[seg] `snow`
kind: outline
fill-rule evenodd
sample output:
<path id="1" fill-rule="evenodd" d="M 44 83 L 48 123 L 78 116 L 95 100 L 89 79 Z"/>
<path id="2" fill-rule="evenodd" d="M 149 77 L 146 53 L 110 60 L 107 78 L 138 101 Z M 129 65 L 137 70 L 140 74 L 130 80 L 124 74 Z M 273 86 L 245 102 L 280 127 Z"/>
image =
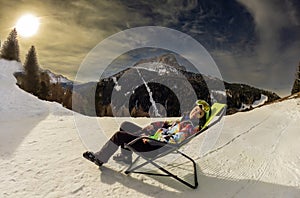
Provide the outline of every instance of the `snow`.
<path id="1" fill-rule="evenodd" d="M 151 90 L 146 81 L 145 81 L 138 68 L 136 68 L 137 72 L 138 72 L 139 76 L 142 80 L 145 86 L 149 96 L 149 99 L 152 105 L 153 106 L 150 106 L 154 108 L 154 112 L 155 116 L 160 117 L 162 116 L 160 115 L 155 102 L 152 96 L 152 94 Z"/>
<path id="2" fill-rule="evenodd" d="M 219 100 L 214 99 L 218 96 L 226 97 L 226 91 L 216 90 L 211 90 L 210 95 L 211 98 L 213 102 L 217 102 Z"/>
<path id="3" fill-rule="evenodd" d="M 0 197 L 127 197 L 212 197 L 240 197 L 244 198 L 261 197 L 267 198 L 276 197 L 300 197 L 300 124 L 300 98 L 295 98 L 264 106 L 251 111 L 225 116 L 223 126 L 219 125 L 194 139 L 184 150 L 186 154 L 190 155 L 196 160 L 198 172 L 199 188 L 193 190 L 170 178 L 133 174 L 127 177 L 121 172 L 127 167 L 114 163 L 112 159 L 99 170 L 95 165 L 82 158 L 82 153 L 86 150 L 77 132 L 78 127 L 74 122 L 74 113 L 63 108 L 57 103 L 42 101 L 18 88 L 13 73 L 21 68 L 19 63 L 0 60 L 0 92 L 1 96 L 0 105 Z M 188 164 L 178 159 L 168 168 L 187 179 L 191 179 L 191 175 L 185 173 L 189 168 Z M 119 127 L 113 125 L 114 118 L 103 117 L 97 119 L 106 132 L 108 137 Z M 216 143 L 210 149 L 202 143 L 216 133 L 218 129 L 223 129 Z M 142 125 L 146 125 L 150 120 L 143 118 L 137 118 L 132 120 Z M 92 126 L 86 125 L 85 130 L 93 130 Z"/>
<path id="4" fill-rule="evenodd" d="M 252 105 L 249 105 L 242 103 L 241 108 L 238 110 L 241 111 L 246 110 L 252 108 L 250 107 L 254 108 L 259 107 L 261 105 L 266 104 L 264 103 L 268 101 L 268 97 L 262 94 L 261 93 L 261 98 L 258 100 L 254 101 Z"/>
<path id="5" fill-rule="evenodd" d="M 57 75 L 48 70 L 45 71 L 48 73 L 48 74 L 50 78 L 50 82 L 54 84 L 58 82 L 63 83 L 69 83 L 73 82 L 69 80 L 61 75 Z"/>
<path id="6" fill-rule="evenodd" d="M 268 101 L 268 96 L 267 96 L 263 94 L 261 94 L 261 96 L 260 100 L 258 100 L 254 101 L 252 107 L 255 108 L 259 106 L 264 104 L 264 103 Z"/>
<path id="7" fill-rule="evenodd" d="M 121 90 L 121 86 L 119 85 L 116 77 L 114 77 L 112 78 L 115 84 L 114 89 L 115 87 L 116 91 L 120 91 Z"/>
<path id="8" fill-rule="evenodd" d="M 211 90 L 212 93 L 215 94 L 221 95 L 226 97 L 226 92 L 225 91 L 215 90 Z"/>
<path id="9" fill-rule="evenodd" d="M 178 71 L 176 68 L 163 63 L 157 62 L 149 62 L 147 63 L 142 63 L 135 66 L 136 69 L 142 69 L 150 71 L 157 72 L 159 76 L 168 75 L 178 75 L 179 72 Z"/>

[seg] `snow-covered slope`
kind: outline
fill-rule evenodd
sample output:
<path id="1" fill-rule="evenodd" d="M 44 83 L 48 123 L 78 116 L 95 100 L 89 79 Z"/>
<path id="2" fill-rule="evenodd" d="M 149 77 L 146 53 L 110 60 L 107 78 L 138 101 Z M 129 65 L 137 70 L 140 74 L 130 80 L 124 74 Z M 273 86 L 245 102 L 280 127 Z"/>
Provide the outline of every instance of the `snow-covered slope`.
<path id="1" fill-rule="evenodd" d="M 17 87 L 15 78 L 13 75 L 14 72 L 22 70 L 21 64 L 14 62 L 8 62 L 0 59 L 0 93 L 1 97 L 0 104 L 0 121 L 1 125 L 0 130 L 0 145 L 1 153 L 6 152 L 10 153 L 14 151 L 16 147 L 20 144 L 22 140 L 39 121 L 45 118 L 48 114 L 48 109 L 44 102 L 40 101 L 35 97 L 25 92 Z"/>
<path id="2" fill-rule="evenodd" d="M 80 140 L 74 120 L 73 113 L 63 108 L 59 104 L 42 101 L 31 95 L 21 90 L 15 85 L 16 81 L 12 74 L 21 68 L 19 63 L 0 60 L 0 161 L 0 197 L 159 197 L 245 197 L 300 197 L 300 124 L 300 98 L 294 98 L 262 107 L 249 112 L 240 113 L 225 117 L 223 129 L 214 147 L 210 148 L 203 142 L 210 139 L 221 126 L 215 128 L 193 140 L 183 151 L 197 159 L 199 187 L 194 191 L 169 178 L 163 178 L 140 175 L 126 176 L 120 172 L 126 167 L 110 161 L 101 170 L 81 157 L 82 153 L 86 150 Z M 98 118 L 99 122 L 109 137 L 118 127 L 113 125 L 115 119 L 109 118 Z M 191 165 L 177 160 L 171 170 L 191 180 L 191 175 L 184 174 Z M 141 125 L 146 125 L 148 119 L 133 119 Z M 85 129 L 89 131 L 95 130 L 88 124 Z M 104 140 L 98 144 L 103 144 Z"/>

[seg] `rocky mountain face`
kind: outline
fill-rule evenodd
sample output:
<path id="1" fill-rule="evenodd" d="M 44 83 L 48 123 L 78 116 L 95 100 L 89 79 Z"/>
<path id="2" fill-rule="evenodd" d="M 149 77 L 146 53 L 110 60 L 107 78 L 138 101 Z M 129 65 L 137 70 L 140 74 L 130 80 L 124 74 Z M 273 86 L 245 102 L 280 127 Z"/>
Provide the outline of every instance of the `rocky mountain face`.
<path id="1" fill-rule="evenodd" d="M 80 85 L 73 89 L 73 94 L 77 95 L 75 101 L 73 96 L 73 103 L 79 104 L 74 110 L 88 115 L 107 116 L 131 116 L 135 117 L 142 116 L 166 116 L 170 117 L 175 116 L 179 116 L 187 110 L 195 101 L 195 99 L 203 99 L 210 102 L 226 102 L 228 106 L 227 110 L 227 114 L 232 114 L 241 111 L 249 110 L 257 106 L 271 102 L 280 98 L 277 94 L 242 84 L 235 84 L 224 82 L 218 79 L 187 71 L 184 66 L 179 65 L 174 55 L 170 54 L 165 54 L 161 56 L 139 61 L 132 67 L 124 70 L 110 77 L 104 78 L 98 82 Z M 96 113 L 94 107 L 89 104 L 95 104 Z M 208 90 L 208 83 L 210 86 Z"/>
<path id="2" fill-rule="evenodd" d="M 192 72 L 186 70 L 186 67 L 179 64 L 174 54 L 167 53 L 159 56 L 138 61 L 133 66 L 108 77 L 104 77 L 97 82 L 92 82 L 81 84 L 77 84 L 60 75 L 55 74 L 47 70 L 40 71 L 40 79 L 41 89 L 37 92 L 37 96 L 41 99 L 57 102 L 68 108 L 86 115 L 95 116 L 129 116 L 138 117 L 142 116 L 155 117 L 163 116 L 176 117 L 189 110 L 193 106 L 196 99 L 203 99 L 211 103 L 217 102 L 228 103 L 227 114 L 232 114 L 237 112 L 250 110 L 256 107 L 273 101 L 279 99 L 279 96 L 268 91 L 255 88 L 247 85 L 223 82 L 222 80 Z M 23 72 L 15 73 L 17 80 L 17 84 L 22 88 L 25 80 Z"/>
<path id="3" fill-rule="evenodd" d="M 178 63 L 176 58 L 174 54 L 167 53 L 169 54 L 164 54 L 160 56 L 151 58 L 149 59 L 143 59 L 134 64 L 134 66 L 137 66 L 146 63 L 161 63 L 166 65 L 166 67 L 171 66 L 173 67 L 171 68 L 167 68 L 170 69 L 174 68 L 180 71 L 184 71 L 187 69 L 183 66 L 182 66 Z"/>

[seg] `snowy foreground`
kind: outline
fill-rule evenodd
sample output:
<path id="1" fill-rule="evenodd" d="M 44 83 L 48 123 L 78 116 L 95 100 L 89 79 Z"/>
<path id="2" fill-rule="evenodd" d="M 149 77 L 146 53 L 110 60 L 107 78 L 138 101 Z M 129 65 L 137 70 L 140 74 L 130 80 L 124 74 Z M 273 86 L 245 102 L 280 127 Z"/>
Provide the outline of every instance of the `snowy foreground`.
<path id="1" fill-rule="evenodd" d="M 16 81 L 12 74 L 21 67 L 18 63 L 0 60 L 0 161 L 0 197 L 160 197 L 240 197 L 244 198 L 261 197 L 300 197 L 300 98 L 292 98 L 247 112 L 225 117 L 223 122 L 215 130 L 222 129 L 219 137 L 212 148 L 205 146 L 205 142 L 210 142 L 208 133 L 195 138 L 190 145 L 184 148 L 184 152 L 194 157 L 197 163 L 199 185 L 198 189 L 193 190 L 170 178 L 165 178 L 133 174 L 128 177 L 121 172 L 127 167 L 111 161 L 99 170 L 95 165 L 82 158 L 82 153 L 87 149 L 81 140 L 74 119 L 74 114 L 57 104 L 38 100 L 37 98 L 21 90 L 15 85 Z M 171 170 L 187 179 L 191 178 L 189 165 L 176 158 L 173 162 Z M 99 118 L 98 121 L 107 133 L 113 133 L 118 127 L 114 125 L 114 118 Z M 146 125 L 148 119 L 133 119 L 141 125 Z M 95 130 L 87 125 L 86 131 Z"/>

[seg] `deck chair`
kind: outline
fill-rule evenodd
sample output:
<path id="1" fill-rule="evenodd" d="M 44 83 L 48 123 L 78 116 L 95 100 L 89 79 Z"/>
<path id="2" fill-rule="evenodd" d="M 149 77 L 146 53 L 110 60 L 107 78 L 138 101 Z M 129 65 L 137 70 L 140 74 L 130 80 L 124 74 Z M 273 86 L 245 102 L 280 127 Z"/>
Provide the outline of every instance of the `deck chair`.
<path id="1" fill-rule="evenodd" d="M 136 173 L 148 175 L 163 176 L 171 177 L 191 188 L 196 189 L 198 186 L 197 174 L 196 165 L 195 161 L 190 157 L 179 150 L 183 146 L 190 142 L 194 138 L 209 129 L 221 120 L 226 111 L 226 105 L 219 103 L 214 103 L 211 108 L 211 114 L 204 126 L 196 133 L 188 137 L 180 143 L 176 144 L 167 143 L 156 140 L 149 137 L 139 137 L 124 146 L 129 149 L 134 153 L 137 154 L 137 157 L 125 172 L 125 174 Z M 171 153 L 175 153 L 180 154 L 184 157 L 191 161 L 193 165 L 193 169 L 194 183 L 190 183 L 175 175 L 170 172 L 154 161 L 161 158 Z M 153 148 L 153 150 L 148 152 L 139 152 L 135 147 L 138 141 L 142 141 L 146 138 Z M 137 170 L 148 164 L 152 164 L 161 171 L 165 173 L 163 174 L 150 172 L 140 171 Z M 138 165 L 137 164 L 138 160 L 142 158 L 146 161 Z"/>

